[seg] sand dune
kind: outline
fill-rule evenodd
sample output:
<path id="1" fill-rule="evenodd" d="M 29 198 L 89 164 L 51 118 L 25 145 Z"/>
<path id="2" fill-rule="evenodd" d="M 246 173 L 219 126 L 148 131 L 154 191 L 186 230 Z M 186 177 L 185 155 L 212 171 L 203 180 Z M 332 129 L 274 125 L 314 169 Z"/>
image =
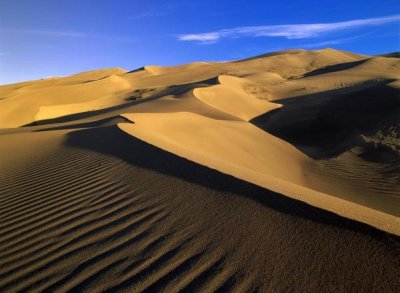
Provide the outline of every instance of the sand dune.
<path id="1" fill-rule="evenodd" d="M 391 205 L 399 202 L 397 182 L 388 183 L 389 192 L 393 190 L 394 202 L 389 195 L 383 199 L 380 191 L 369 192 L 368 196 L 373 197 L 366 202 L 365 197 L 355 198 L 352 192 L 340 188 L 340 197 L 347 201 L 329 195 L 334 195 L 339 192 L 333 181 L 321 185 L 330 191 L 325 193 L 319 192 L 322 188 L 316 184 L 310 183 L 309 177 L 321 176 L 322 167 L 318 169 L 319 173 L 313 171 L 313 163 L 304 155 L 289 144 L 263 131 L 249 123 L 237 121 L 220 121 L 189 113 L 149 114 L 126 114 L 122 115 L 136 124 L 118 123 L 121 129 L 146 142 L 193 161 L 269 189 L 306 202 L 314 206 L 328 210 L 369 224 L 392 233 L 400 234 L 399 208 Z M 358 202 L 374 209 L 356 204 Z M 195 129 L 196 135 L 190 135 Z M 332 171 L 328 169 L 325 173 Z M 390 215 L 391 210 L 394 216 Z M 382 210 L 387 213 L 377 211 Z"/>
<path id="2" fill-rule="evenodd" d="M 242 79 L 236 77 L 220 75 L 218 79 L 219 84 L 212 86 L 193 89 L 193 94 L 201 101 L 224 112 L 226 112 L 234 116 L 247 121 L 266 112 L 280 107 L 280 105 L 275 103 L 270 103 L 261 100 L 253 96 L 249 96 L 245 89 L 245 88 L 248 83 Z"/>
<path id="3" fill-rule="evenodd" d="M 294 50 L 272 53 L 232 62 L 200 62 L 171 67 L 147 66 L 129 72 L 119 68 L 90 71 L 70 76 L 0 86 L 0 233 L 0 291 L 132 291 L 136 292 L 287 291 L 362 291 L 399 292 L 400 234 L 400 90 L 399 59 L 391 56 L 370 57 L 329 49 L 316 51 Z"/>
<path id="4" fill-rule="evenodd" d="M 178 155 L 183 151 L 183 156 L 195 161 L 216 169 L 229 170 L 233 168 L 239 169 L 249 169 L 265 176 L 271 176 L 299 184 L 304 180 L 300 163 L 308 159 L 303 154 L 290 145 L 246 122 L 210 119 L 201 115 L 184 112 L 179 113 L 133 114 L 126 114 L 122 116 L 135 122 L 134 124 L 121 123 L 117 126 L 135 136 Z M 187 135 L 195 130 L 196 136 Z M 292 170 L 288 172 L 287 165 L 291 166 Z"/>
<path id="5" fill-rule="evenodd" d="M 274 55 L 267 58 L 260 57 L 244 61 L 228 63 L 214 63 L 200 62 L 173 67 L 146 66 L 141 70 L 129 72 L 119 68 L 85 72 L 64 78 L 56 78 L 0 87 L 1 98 L 0 103 L 2 114 L 0 118 L 0 127 L 5 128 L 17 127 L 29 124 L 42 119 L 47 119 L 45 114 L 35 118 L 41 107 L 73 104 L 97 100 L 109 95 L 115 96 L 122 105 L 135 89 L 153 89 L 178 85 L 198 83 L 214 78 L 220 75 L 232 75 L 240 77 L 262 72 L 272 72 L 284 78 L 289 78 L 301 75 L 313 69 L 344 62 L 351 62 L 357 60 L 363 60 L 367 57 L 331 50 L 323 50 L 321 51 L 298 51 Z M 69 114 L 76 113 L 80 110 L 70 107 Z M 91 110 L 107 107 L 99 105 L 99 107 L 93 105 Z M 61 111 L 58 117 L 67 115 L 66 111 Z M 52 113 L 48 118 L 55 117 L 57 113 Z M 82 112 L 89 110 L 84 106 Z"/>

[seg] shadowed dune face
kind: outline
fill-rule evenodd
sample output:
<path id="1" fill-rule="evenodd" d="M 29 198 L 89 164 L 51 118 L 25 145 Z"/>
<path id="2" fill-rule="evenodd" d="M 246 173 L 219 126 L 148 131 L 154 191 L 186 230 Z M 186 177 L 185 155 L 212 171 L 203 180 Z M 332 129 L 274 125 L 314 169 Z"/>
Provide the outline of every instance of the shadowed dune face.
<path id="1" fill-rule="evenodd" d="M 367 60 L 358 60 L 360 61 L 356 61 L 350 62 L 337 64 L 324 67 L 313 70 L 304 74 L 303 76 L 306 77 L 313 76 L 321 74 L 331 73 L 334 72 L 341 71 L 353 68 L 364 63 Z"/>
<path id="2" fill-rule="evenodd" d="M 327 292 L 360 291 L 399 292 L 400 236 L 400 132 L 399 58 L 371 57 L 328 49 L 316 51 L 289 50 L 238 61 L 221 63 L 201 62 L 171 67 L 147 66 L 129 72 L 118 68 L 80 73 L 69 77 L 0 86 L 0 152 L 0 292 L 28 291 L 163 292 L 253 292 L 288 291 Z"/>
<path id="3" fill-rule="evenodd" d="M 144 142 L 123 132 L 116 126 L 107 126 L 102 128 L 78 130 L 69 133 L 65 142 L 67 146 L 91 150 L 95 152 L 111 155 L 135 166 L 155 171 L 158 173 L 182 179 L 186 181 L 218 191 L 247 197 L 269 207 L 285 213 L 310 220 L 360 232 L 370 230 L 368 227 L 346 219 L 324 210 L 314 208 L 302 202 L 287 198 L 258 186 L 222 173 L 160 149 Z"/>
<path id="4" fill-rule="evenodd" d="M 337 90 L 280 100 L 278 102 L 284 106 L 254 118 L 251 122 L 263 129 L 295 145 L 312 157 L 319 158 L 335 156 L 355 146 L 359 146 L 361 134 L 370 134 L 387 127 L 400 125 L 400 90 L 386 85 L 394 80 L 388 80 L 358 90 L 356 86 L 350 93 L 345 93 L 341 90 Z"/>
<path id="5" fill-rule="evenodd" d="M 400 192 L 400 155 L 399 150 L 380 144 L 372 143 L 364 138 L 383 130 L 394 129 L 395 134 L 400 126 L 400 89 L 388 85 L 394 80 L 388 80 L 366 86 L 356 86 L 352 89 L 338 90 L 279 100 L 283 107 L 273 110 L 253 119 L 251 122 L 270 133 L 287 141 L 312 158 L 317 159 L 316 164 L 310 166 L 314 174 L 311 180 L 314 188 L 340 196 L 349 192 L 359 198 L 362 203 L 364 199 L 380 206 L 386 197 L 390 202 L 387 211 L 399 216 Z M 330 184 L 324 186 L 323 182 L 340 183 L 335 192 Z M 394 136 L 393 141 L 399 139 Z M 359 197 L 362 193 L 364 198 Z"/>

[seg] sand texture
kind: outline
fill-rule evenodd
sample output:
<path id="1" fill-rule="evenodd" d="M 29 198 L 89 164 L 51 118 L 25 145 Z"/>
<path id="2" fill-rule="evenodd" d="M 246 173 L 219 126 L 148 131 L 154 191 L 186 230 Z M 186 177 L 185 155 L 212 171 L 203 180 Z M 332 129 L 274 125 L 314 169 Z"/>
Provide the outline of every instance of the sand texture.
<path id="1" fill-rule="evenodd" d="M 285 292 L 289 291 L 314 292 L 400 292 L 400 97 L 400 59 L 393 55 L 372 57 L 329 49 L 315 51 L 288 50 L 231 62 L 199 62 L 172 67 L 148 66 L 130 71 L 117 68 L 90 71 L 74 75 L 0 86 L 0 292 L 63 292 L 72 291 L 103 292 Z"/>

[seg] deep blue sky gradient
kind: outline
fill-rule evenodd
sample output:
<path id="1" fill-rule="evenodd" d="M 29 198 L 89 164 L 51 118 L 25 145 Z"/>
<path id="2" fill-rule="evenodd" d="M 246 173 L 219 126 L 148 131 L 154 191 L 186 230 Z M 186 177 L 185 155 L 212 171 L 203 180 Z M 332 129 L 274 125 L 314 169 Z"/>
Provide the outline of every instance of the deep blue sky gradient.
<path id="1" fill-rule="evenodd" d="M 221 39 L 217 42 L 211 43 L 184 41 L 179 40 L 179 35 L 204 33 L 240 27 L 275 25 L 329 23 L 389 16 L 400 14 L 400 2 L 396 0 L 321 0 L 298 1 L 280 0 L 276 1 L 226 0 L 185 1 L 181 0 L 162 1 L 158 0 L 122 0 L 118 1 L 106 0 L 0 0 L 0 84 L 43 78 L 51 76 L 62 76 L 93 69 L 109 67 L 121 67 L 129 70 L 146 65 L 172 65 L 196 61 L 222 61 L 242 58 L 274 51 L 292 48 L 316 49 L 328 47 L 366 54 L 379 54 L 400 50 L 399 32 L 400 28 L 399 21 L 373 26 L 358 27 L 330 32 L 313 37 L 298 39 L 288 39 L 284 37 L 250 37 L 242 36 Z"/>

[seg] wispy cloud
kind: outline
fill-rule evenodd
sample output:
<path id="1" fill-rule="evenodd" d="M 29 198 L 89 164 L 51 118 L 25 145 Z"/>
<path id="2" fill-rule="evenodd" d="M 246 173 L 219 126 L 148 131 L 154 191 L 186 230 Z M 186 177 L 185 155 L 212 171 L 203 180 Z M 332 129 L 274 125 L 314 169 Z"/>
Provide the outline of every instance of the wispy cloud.
<path id="1" fill-rule="evenodd" d="M 183 41 L 192 41 L 205 44 L 209 44 L 214 43 L 224 38 L 256 37 L 283 37 L 289 39 L 303 39 L 317 37 L 327 33 L 349 29 L 372 26 L 377 26 L 389 23 L 400 21 L 400 15 L 392 15 L 383 17 L 352 20 L 333 23 L 296 24 L 276 25 L 257 26 L 247 27 L 240 27 L 229 29 L 224 29 L 212 32 L 208 32 L 196 34 L 186 34 L 178 35 L 178 40 Z"/>

